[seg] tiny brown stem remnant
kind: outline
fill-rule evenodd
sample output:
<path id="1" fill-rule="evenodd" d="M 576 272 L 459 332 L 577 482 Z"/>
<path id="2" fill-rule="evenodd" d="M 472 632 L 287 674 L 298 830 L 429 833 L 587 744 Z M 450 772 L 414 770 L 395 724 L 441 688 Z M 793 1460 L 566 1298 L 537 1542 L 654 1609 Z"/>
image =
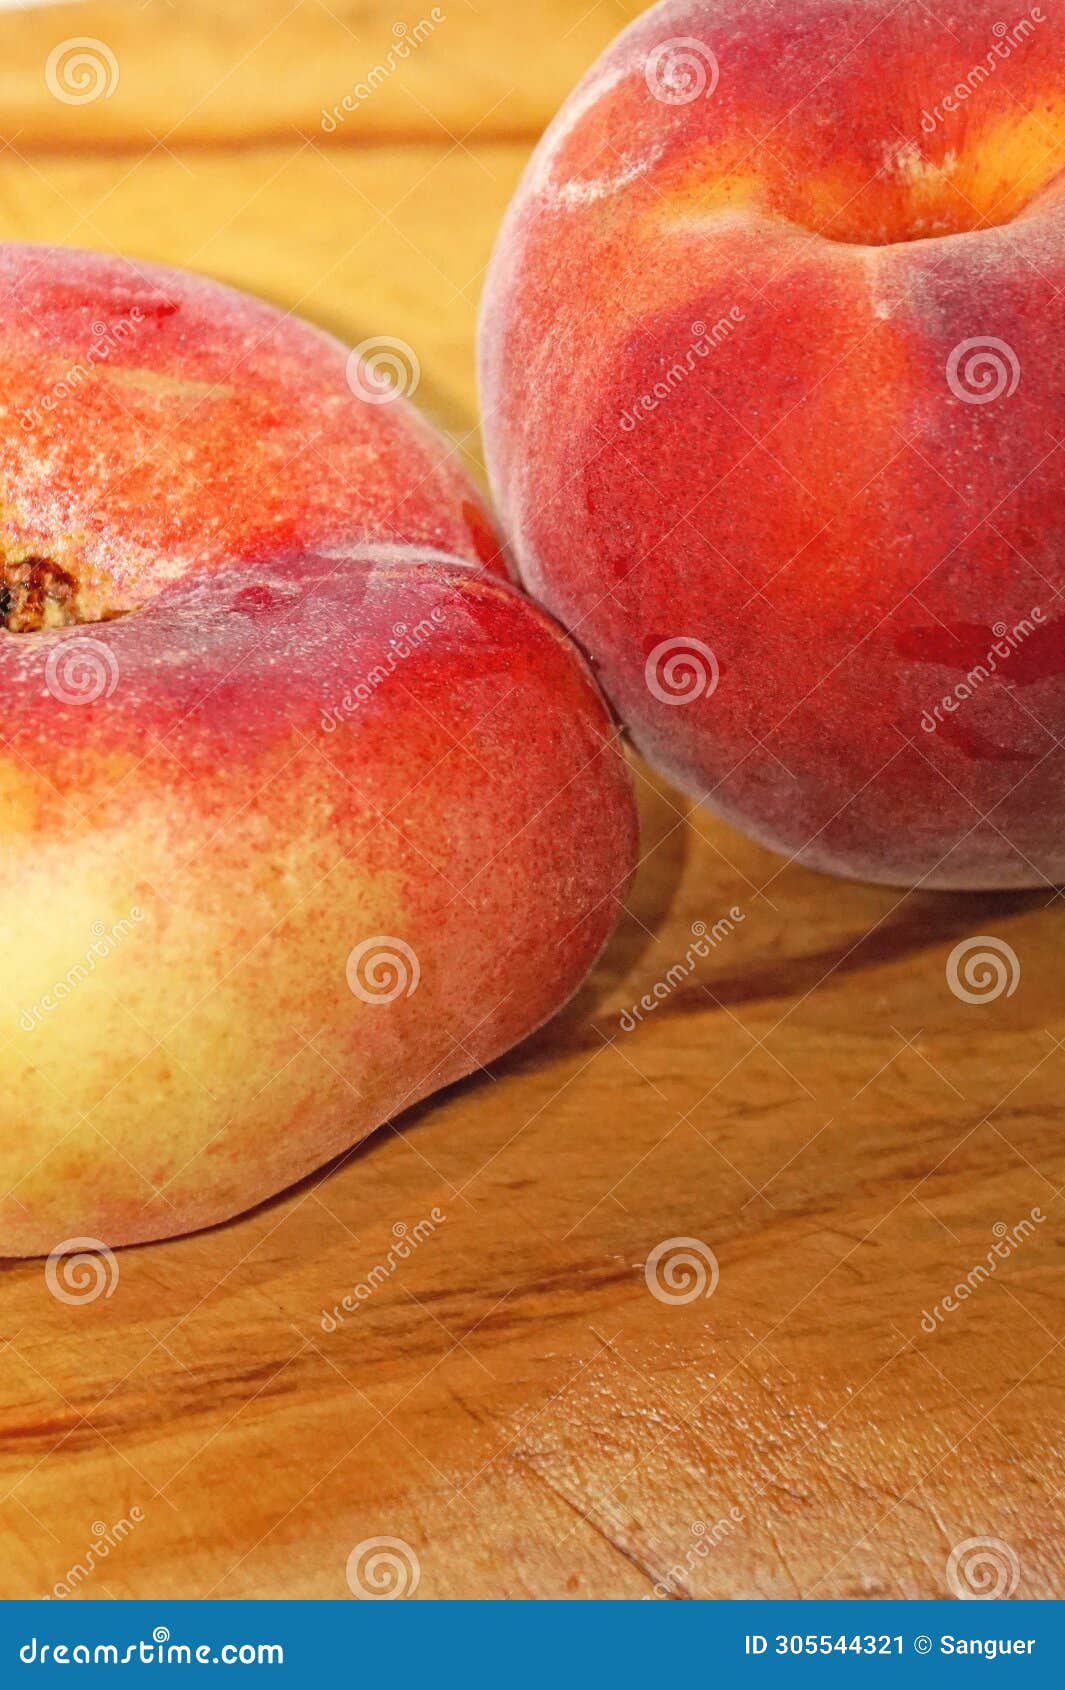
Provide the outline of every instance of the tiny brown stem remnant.
<path id="1" fill-rule="evenodd" d="M 0 625 L 14 633 L 32 632 L 47 627 L 65 626 L 78 620 L 76 600 L 77 584 L 76 579 L 52 560 L 41 556 L 31 556 L 15 562 L 0 558 Z"/>

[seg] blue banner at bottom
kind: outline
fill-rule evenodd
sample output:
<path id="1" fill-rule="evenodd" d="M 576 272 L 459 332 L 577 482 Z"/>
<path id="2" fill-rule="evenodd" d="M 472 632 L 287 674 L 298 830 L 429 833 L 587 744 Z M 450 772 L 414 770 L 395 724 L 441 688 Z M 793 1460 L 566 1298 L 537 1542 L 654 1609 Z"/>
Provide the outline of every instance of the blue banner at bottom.
<path id="1" fill-rule="evenodd" d="M 606 1680 L 613 1686 L 645 1686 L 663 1676 L 698 1686 L 735 1677 L 745 1684 L 881 1683 L 949 1678 L 983 1684 L 1060 1682 L 1065 1649 L 1064 1605 L 1026 1601 L 631 1603 L 353 1601 L 316 1603 L 291 1601 L 0 1603 L 2 1682 L 31 1684 L 61 1675 L 69 1682 L 152 1673 L 160 1684 L 173 1677 L 219 1682 L 260 1674 L 277 1683 L 312 1672 L 344 1683 L 418 1673 L 461 1677 L 469 1685 L 557 1687 Z"/>

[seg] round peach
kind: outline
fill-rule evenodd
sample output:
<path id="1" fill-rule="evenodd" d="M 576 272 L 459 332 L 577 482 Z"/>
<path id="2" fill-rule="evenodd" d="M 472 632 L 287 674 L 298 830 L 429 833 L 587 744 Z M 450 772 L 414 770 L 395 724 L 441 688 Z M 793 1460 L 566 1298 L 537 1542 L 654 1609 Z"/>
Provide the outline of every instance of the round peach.
<path id="1" fill-rule="evenodd" d="M 487 445 L 494 490 L 525 583 L 581 640 L 640 751 L 682 785 L 773 849 L 820 869 L 887 882 L 962 888 L 1034 885 L 1065 880 L 1065 506 L 1059 433 L 1065 364 L 1065 40 L 1060 7 L 1032 7 L 1007 25 L 988 0 L 961 0 L 946 19 L 914 0 L 878 9 L 846 0 L 670 0 L 637 20 L 576 90 L 535 155 L 506 222 L 488 281 L 481 346 Z"/>

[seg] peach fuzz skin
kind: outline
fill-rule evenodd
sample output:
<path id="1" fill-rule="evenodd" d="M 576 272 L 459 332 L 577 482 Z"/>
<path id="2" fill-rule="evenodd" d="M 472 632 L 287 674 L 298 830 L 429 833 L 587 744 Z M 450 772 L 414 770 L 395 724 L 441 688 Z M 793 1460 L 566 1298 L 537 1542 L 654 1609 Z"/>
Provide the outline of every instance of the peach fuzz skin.
<path id="1" fill-rule="evenodd" d="M 534 156 L 511 208 L 490 271 L 482 323 L 481 371 L 489 465 L 498 507 L 525 584 L 580 640 L 638 749 L 670 777 L 761 842 L 814 868 L 884 883 L 971 889 L 1065 882 L 1065 506 L 1061 439 L 1065 345 L 1065 11 L 1059 2 L 1006 14 L 987 0 L 959 0 L 945 20 L 913 0 L 894 8 L 867 0 L 668 0 L 627 30 L 570 98 Z"/>
<path id="2" fill-rule="evenodd" d="M 439 441 L 405 404 L 370 405 L 349 392 L 342 347 L 263 305 L 198 280 L 79 254 L 3 249 L 0 270 L 9 289 L 0 337 L 8 410 L 32 405 L 81 360 L 94 323 L 112 323 L 138 300 L 167 306 L 33 430 L 9 427 L 3 444 L 6 607 L 24 631 L 0 630 L 1 784 L 7 891 L 0 920 L 0 1006 L 6 1029 L 0 1100 L 0 1255 L 35 1255 L 84 1237 L 112 1247 L 187 1232 L 225 1219 L 284 1189 L 420 1099 L 496 1057 L 551 1016 L 579 985 L 611 932 L 634 865 L 637 832 L 631 785 L 610 717 L 585 662 L 559 627 L 503 578 L 490 519 Z M 105 606 L 111 619 L 72 621 Z"/>

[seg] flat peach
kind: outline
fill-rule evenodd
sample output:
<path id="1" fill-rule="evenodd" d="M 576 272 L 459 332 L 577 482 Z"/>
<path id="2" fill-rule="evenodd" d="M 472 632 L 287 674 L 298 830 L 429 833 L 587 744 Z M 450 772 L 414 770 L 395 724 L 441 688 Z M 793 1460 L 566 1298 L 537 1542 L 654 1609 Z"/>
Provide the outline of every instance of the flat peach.
<path id="1" fill-rule="evenodd" d="M 495 1057 L 550 1016 L 580 983 L 611 930 L 634 860 L 632 790 L 606 709 L 583 660 L 555 624 L 499 576 L 496 538 L 478 497 L 410 407 L 359 400 L 347 383 L 345 350 L 279 312 L 201 282 L 82 255 L 2 250 L 0 271 L 11 289 L 0 332 L 8 404 L 28 410 L 77 359 L 93 327 L 142 308 L 142 326 L 107 367 L 4 439 L 4 553 L 9 631 L 0 632 L 1 777 L 6 894 L 0 922 L 0 995 L 7 1032 L 0 1088 L 0 1254 L 40 1254 L 85 1237 L 112 1246 L 167 1236 L 226 1219 L 300 1178 L 418 1100 Z"/>

